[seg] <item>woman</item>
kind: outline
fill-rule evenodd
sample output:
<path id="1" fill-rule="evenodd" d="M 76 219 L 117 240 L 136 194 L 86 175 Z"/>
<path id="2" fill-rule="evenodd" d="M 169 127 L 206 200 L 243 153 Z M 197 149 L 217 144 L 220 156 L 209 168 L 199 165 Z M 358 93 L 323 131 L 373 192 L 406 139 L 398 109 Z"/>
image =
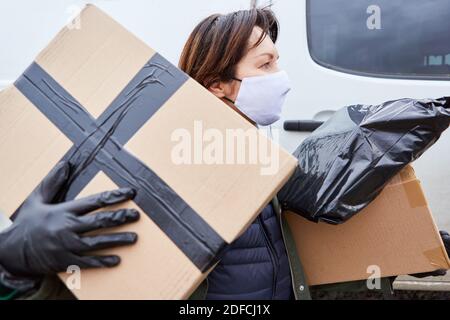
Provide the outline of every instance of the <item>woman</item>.
<path id="1" fill-rule="evenodd" d="M 279 120 L 284 99 L 290 88 L 286 73 L 280 70 L 277 63 L 279 55 L 275 45 L 279 30 L 278 23 L 272 11 L 265 9 L 239 11 L 225 15 L 214 14 L 200 22 L 189 37 L 181 56 L 179 67 L 233 109 L 254 125 L 269 125 Z M 293 299 L 291 272 L 279 220 L 272 204 L 268 204 L 245 233 L 227 248 L 219 264 L 208 277 L 206 299 Z"/>
<path id="2" fill-rule="evenodd" d="M 279 55 L 275 45 L 279 31 L 279 25 L 272 11 L 268 9 L 254 9 L 235 12 L 225 15 L 214 14 L 199 23 L 190 36 L 181 55 L 179 67 L 233 109 L 254 125 L 269 125 L 279 120 L 284 99 L 290 88 L 289 81 L 285 72 L 280 70 L 277 63 Z M 295 246 L 290 238 L 289 230 L 280 218 L 277 204 L 275 200 L 265 208 L 245 233 L 227 248 L 219 264 L 208 277 L 206 283 L 200 288 L 195 296 L 210 299 L 309 299 L 309 291 L 305 283 L 300 263 L 296 254 Z"/>
<path id="3" fill-rule="evenodd" d="M 279 55 L 275 45 L 279 31 L 279 25 L 273 12 L 268 9 L 254 9 L 235 12 L 226 15 L 214 14 L 199 23 L 190 36 L 181 55 L 179 67 L 233 109 L 254 125 L 270 125 L 279 120 L 284 99 L 291 87 L 286 73 L 280 70 L 277 63 Z M 279 207 L 275 198 L 260 214 L 246 232 L 228 247 L 219 263 L 193 297 L 211 299 L 310 299 L 309 292 L 290 232 L 279 211 Z M 368 289 L 365 280 L 331 285 L 311 287 L 316 298 L 345 297 Z M 382 278 L 380 289 L 371 291 L 376 295 L 390 295 L 392 278 Z M 443 271 L 415 276 L 442 275 Z M 448 244 L 450 236 L 442 234 L 444 241 Z"/>

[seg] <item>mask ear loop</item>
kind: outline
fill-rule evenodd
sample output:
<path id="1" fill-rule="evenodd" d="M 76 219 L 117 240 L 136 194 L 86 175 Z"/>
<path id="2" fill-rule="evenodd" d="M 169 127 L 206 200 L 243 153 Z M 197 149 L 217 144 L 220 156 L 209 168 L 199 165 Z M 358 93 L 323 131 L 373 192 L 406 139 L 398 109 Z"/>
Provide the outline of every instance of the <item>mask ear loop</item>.
<path id="1" fill-rule="evenodd" d="M 273 139 L 272 124 L 271 126 L 270 124 L 269 129 L 269 137 L 272 141 Z"/>
<path id="2" fill-rule="evenodd" d="M 233 104 L 234 105 L 235 105 L 235 101 L 232 100 L 225 96 L 224 95 L 223 99 Z"/>
<path id="3" fill-rule="evenodd" d="M 235 101 L 232 100 L 225 96 L 222 98 L 229 102 L 233 104 L 234 105 L 235 105 Z M 234 80 L 242 83 L 242 80 L 234 77 L 232 77 L 232 80 Z"/>

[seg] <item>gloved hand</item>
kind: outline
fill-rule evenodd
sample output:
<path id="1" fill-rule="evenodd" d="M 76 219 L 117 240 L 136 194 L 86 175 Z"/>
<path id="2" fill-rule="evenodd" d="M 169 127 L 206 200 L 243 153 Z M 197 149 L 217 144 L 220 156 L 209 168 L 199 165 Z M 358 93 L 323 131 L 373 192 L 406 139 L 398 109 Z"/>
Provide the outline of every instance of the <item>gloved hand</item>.
<path id="1" fill-rule="evenodd" d="M 450 257 L 450 234 L 448 232 L 444 231 L 440 231 L 440 234 L 442 239 L 448 256 Z"/>
<path id="2" fill-rule="evenodd" d="M 132 244 L 137 241 L 137 234 L 129 232 L 97 235 L 83 235 L 83 233 L 106 228 L 119 226 L 139 219 L 139 213 L 135 210 L 129 210 L 105 211 L 89 215 L 85 214 L 98 209 L 132 199 L 136 193 L 131 189 L 127 188 L 103 193 L 77 200 L 60 203 L 53 203 L 55 197 L 67 181 L 70 169 L 68 163 L 60 162 L 48 175 L 21 206 L 12 225 L 0 234 L 0 280 L 9 287 L 20 289 L 31 285 L 25 279 L 66 271 L 68 266 L 75 265 L 84 268 L 113 267 L 120 263 L 120 258 L 114 255 L 104 256 L 93 256 L 85 255 L 90 251 Z"/>
<path id="3" fill-rule="evenodd" d="M 442 276 L 446 275 L 447 271 L 448 270 L 442 269 L 431 272 L 429 272 L 416 274 L 410 275 L 417 278 L 421 278 L 433 276 Z M 440 231 L 440 234 L 442 239 L 448 256 L 450 256 L 450 235 L 448 232 L 444 231 Z"/>

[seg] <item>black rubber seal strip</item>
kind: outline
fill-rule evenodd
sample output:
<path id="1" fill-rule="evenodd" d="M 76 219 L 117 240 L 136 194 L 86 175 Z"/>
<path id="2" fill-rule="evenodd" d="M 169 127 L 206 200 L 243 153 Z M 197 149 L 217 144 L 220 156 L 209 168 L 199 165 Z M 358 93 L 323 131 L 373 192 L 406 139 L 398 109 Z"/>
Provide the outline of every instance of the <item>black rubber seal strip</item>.
<path id="1" fill-rule="evenodd" d="M 186 75 L 158 54 L 155 54 L 138 73 L 97 120 L 92 117 L 85 108 L 36 63 L 32 64 L 16 82 L 15 86 L 57 127 L 75 144 L 62 159 L 69 161 L 73 169 L 70 177 L 67 189 L 63 191 L 60 198 L 64 200 L 73 200 L 95 176 L 101 170 L 120 187 L 131 187 L 137 191 L 134 201 L 161 229 L 194 264 L 201 272 L 205 272 L 216 263 L 226 243 L 215 230 L 178 195 L 153 171 L 123 147 L 126 143 L 188 79 Z"/>

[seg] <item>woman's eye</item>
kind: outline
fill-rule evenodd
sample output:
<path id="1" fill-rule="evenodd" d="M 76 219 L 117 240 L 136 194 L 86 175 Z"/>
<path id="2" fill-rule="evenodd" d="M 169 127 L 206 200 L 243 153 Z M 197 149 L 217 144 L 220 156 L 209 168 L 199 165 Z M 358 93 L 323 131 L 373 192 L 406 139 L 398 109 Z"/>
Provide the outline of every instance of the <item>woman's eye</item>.
<path id="1" fill-rule="evenodd" d="M 268 62 L 264 64 L 260 67 L 263 68 L 268 68 L 269 67 L 271 63 L 269 62 Z"/>

